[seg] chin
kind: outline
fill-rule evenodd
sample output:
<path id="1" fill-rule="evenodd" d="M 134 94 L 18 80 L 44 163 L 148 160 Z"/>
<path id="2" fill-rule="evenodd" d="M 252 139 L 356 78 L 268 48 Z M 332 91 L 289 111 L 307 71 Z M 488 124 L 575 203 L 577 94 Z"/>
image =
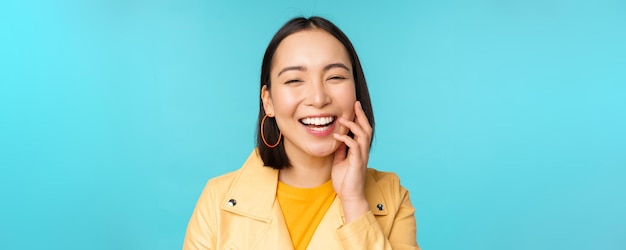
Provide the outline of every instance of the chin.
<path id="1" fill-rule="evenodd" d="M 334 154 L 339 146 L 339 142 L 334 142 L 330 143 L 326 143 L 317 145 L 312 145 L 308 148 L 308 152 L 311 156 L 320 157 L 326 157 Z"/>

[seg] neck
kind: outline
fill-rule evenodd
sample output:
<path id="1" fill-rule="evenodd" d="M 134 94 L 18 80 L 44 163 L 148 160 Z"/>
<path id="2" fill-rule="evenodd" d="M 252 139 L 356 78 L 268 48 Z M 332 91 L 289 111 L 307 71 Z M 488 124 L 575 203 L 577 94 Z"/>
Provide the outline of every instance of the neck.
<path id="1" fill-rule="evenodd" d="M 312 156 L 304 152 L 296 150 L 289 150 L 285 149 L 289 159 L 291 166 L 288 168 L 281 169 L 279 173 L 279 180 L 287 185 L 302 188 L 310 188 L 319 186 L 331 179 L 331 174 L 333 158 L 333 155 L 322 157 Z"/>

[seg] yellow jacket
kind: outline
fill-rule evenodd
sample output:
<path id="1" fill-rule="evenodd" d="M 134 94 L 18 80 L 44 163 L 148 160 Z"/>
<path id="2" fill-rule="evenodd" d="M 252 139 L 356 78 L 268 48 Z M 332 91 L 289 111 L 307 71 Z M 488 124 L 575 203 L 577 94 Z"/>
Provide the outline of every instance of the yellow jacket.
<path id="1" fill-rule="evenodd" d="M 278 170 L 265 166 L 255 150 L 239 170 L 210 180 L 201 195 L 189 222 L 182 250 L 203 249 L 294 249 L 279 204 L 275 199 L 278 179 Z M 398 177 L 392 173 L 379 172 L 373 169 L 368 169 L 365 186 L 366 197 L 370 205 L 370 212 L 350 224 L 344 225 L 340 201 L 336 198 L 318 226 L 307 249 L 419 249 L 416 240 L 416 226 L 413 208 L 409 199 L 408 191 L 400 185 Z"/>

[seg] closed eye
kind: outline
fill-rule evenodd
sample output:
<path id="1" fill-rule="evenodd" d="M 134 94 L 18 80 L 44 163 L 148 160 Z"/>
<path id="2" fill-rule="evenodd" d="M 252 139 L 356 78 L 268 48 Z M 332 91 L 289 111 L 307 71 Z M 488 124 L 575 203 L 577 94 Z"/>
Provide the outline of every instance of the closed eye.
<path id="1" fill-rule="evenodd" d="M 341 76 L 332 76 L 327 79 L 329 80 L 342 80 L 346 79 L 345 77 Z"/>
<path id="2" fill-rule="evenodd" d="M 343 82 L 341 81 L 346 80 L 346 78 L 342 76 L 333 76 L 329 77 L 326 81 L 331 81 L 339 83 L 337 82 Z"/>
<path id="3" fill-rule="evenodd" d="M 286 84 L 295 83 L 302 82 L 301 80 L 297 79 L 292 79 L 288 80 L 284 83 Z"/>

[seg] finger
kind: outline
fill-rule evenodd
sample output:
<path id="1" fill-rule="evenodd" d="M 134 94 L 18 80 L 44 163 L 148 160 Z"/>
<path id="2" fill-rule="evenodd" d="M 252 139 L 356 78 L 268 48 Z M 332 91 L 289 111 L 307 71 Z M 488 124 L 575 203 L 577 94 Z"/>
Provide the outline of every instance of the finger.
<path id="1" fill-rule="evenodd" d="M 368 136 L 366 132 L 356 123 L 345 119 L 343 118 L 339 118 L 339 120 L 340 124 L 348 128 L 357 138 L 361 138 L 366 139 Z"/>
<path id="2" fill-rule="evenodd" d="M 360 101 L 355 101 L 355 120 L 360 127 L 364 132 L 364 134 L 360 136 L 364 140 L 360 140 L 363 144 L 362 148 L 364 157 L 368 157 L 372 138 L 373 130 L 365 112 Z M 367 158 L 363 160 L 367 163 Z"/>
<path id="3" fill-rule="evenodd" d="M 349 149 L 347 155 L 348 162 L 348 166 L 353 169 L 359 169 L 364 172 L 367 167 L 367 158 L 364 159 L 361 154 L 361 150 L 359 150 L 360 146 L 356 141 L 347 135 L 334 134 L 335 139 L 343 142 Z"/>
<path id="4" fill-rule="evenodd" d="M 352 138 L 347 135 L 342 135 L 334 133 L 333 135 L 335 139 L 342 142 L 350 149 L 348 152 L 348 158 L 351 154 L 358 158 L 356 159 L 362 160 L 360 159 L 361 155 L 361 152 L 360 147 L 358 142 L 357 142 Z"/>
<path id="5" fill-rule="evenodd" d="M 356 120 L 355 120 L 363 129 L 367 134 L 371 135 L 372 133 L 372 128 L 366 115 L 362 107 L 362 105 L 360 101 L 356 101 L 358 102 L 355 102 L 355 110 Z"/>
<path id="6" fill-rule="evenodd" d="M 359 125 L 353 122 L 340 118 L 339 120 L 341 124 L 345 126 L 350 129 L 355 136 L 355 140 L 360 144 L 360 147 L 362 155 L 367 156 L 371 139 L 371 134 L 367 134 Z"/>
<path id="7" fill-rule="evenodd" d="M 335 151 L 333 163 L 335 163 L 343 161 L 346 157 L 346 144 L 342 142 L 339 146 L 337 150 Z"/>

